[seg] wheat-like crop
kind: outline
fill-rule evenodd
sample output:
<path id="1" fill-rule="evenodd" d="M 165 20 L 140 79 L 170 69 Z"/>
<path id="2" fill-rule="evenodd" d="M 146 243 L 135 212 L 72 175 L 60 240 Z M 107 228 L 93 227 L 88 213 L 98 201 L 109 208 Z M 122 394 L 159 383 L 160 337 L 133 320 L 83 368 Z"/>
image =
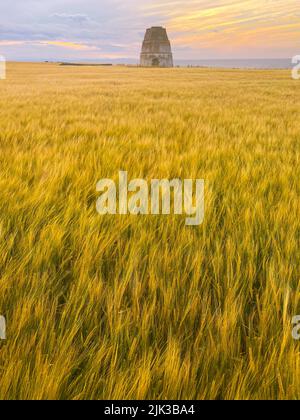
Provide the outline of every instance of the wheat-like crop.
<path id="1" fill-rule="evenodd" d="M 149 69 L 118 67 L 64 67 L 54 64 L 11 64 L 7 65 L 7 80 L 0 82 L 0 311 L 7 321 L 7 340 L 0 342 L 0 399 L 300 399 L 300 372 L 299 343 L 292 338 L 291 317 L 300 313 L 300 218 L 300 151 L 299 86 L 287 71 L 188 69 Z M 205 222 L 199 227 L 186 227 L 184 216 L 100 216 L 96 211 L 96 182 L 103 178 L 117 179 L 120 170 L 128 171 L 129 178 L 158 179 L 205 179 Z"/>

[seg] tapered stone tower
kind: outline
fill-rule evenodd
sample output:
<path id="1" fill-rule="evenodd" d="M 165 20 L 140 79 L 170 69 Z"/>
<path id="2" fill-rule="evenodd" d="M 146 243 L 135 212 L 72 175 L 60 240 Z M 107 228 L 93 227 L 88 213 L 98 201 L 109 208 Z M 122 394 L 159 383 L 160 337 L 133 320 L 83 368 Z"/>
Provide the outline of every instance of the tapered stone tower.
<path id="1" fill-rule="evenodd" d="M 144 40 L 140 60 L 140 65 L 144 67 L 173 67 L 173 58 L 170 41 L 169 41 L 166 29 L 161 27 L 151 27 L 153 28 L 147 29 Z"/>

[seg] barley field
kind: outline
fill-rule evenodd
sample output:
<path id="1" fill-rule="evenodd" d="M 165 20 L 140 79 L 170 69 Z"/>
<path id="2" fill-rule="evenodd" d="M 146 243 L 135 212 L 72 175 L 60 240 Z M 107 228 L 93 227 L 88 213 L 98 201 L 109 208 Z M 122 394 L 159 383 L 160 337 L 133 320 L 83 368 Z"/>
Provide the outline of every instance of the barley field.
<path id="1" fill-rule="evenodd" d="M 300 120 L 299 116 L 300 86 L 286 71 L 195 69 L 146 69 L 122 67 L 65 67 L 54 64 L 36 64 L 8 63 L 7 80 L 0 82 L 0 312 L 7 319 L 7 341 L 0 341 L 0 399 L 300 399 L 300 343 L 292 338 L 292 316 L 300 314 Z M 103 178 L 117 179 L 120 170 L 128 171 L 129 178 L 188 178 L 205 180 L 205 221 L 200 227 L 186 227 L 184 216 L 101 216 L 96 212 L 97 182 Z"/>

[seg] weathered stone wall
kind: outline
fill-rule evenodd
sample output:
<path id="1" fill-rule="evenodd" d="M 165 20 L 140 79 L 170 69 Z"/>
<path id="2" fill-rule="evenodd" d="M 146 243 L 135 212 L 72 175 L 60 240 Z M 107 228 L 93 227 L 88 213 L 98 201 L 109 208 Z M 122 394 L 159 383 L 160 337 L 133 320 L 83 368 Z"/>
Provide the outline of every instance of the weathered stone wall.
<path id="1" fill-rule="evenodd" d="M 147 29 L 144 40 L 142 48 L 140 64 L 144 67 L 173 67 L 173 58 L 170 41 L 169 41 L 166 29 L 161 27 L 151 27 L 153 28 Z"/>

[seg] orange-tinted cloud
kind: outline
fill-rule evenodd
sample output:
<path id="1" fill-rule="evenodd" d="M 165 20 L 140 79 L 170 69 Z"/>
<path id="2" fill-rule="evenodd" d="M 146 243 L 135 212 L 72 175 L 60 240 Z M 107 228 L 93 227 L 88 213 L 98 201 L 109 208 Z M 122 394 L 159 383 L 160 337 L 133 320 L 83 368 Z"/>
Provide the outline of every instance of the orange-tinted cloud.
<path id="1" fill-rule="evenodd" d="M 4 40 L 0 40 L 0 47 L 3 46 L 3 47 L 12 46 L 17 46 L 26 44 L 26 41 L 16 41 Z"/>
<path id="2" fill-rule="evenodd" d="M 84 43 L 79 43 L 64 41 L 39 41 L 39 44 L 46 45 L 55 46 L 73 50 L 91 50 L 95 49 L 95 47 L 83 44 Z"/>
<path id="3" fill-rule="evenodd" d="M 186 2 L 179 0 L 167 0 L 163 2 L 157 0 L 153 0 L 142 8 L 144 13 L 150 17 L 164 16 L 164 22 L 172 36 L 174 45 L 180 47 L 188 47 L 196 50 L 204 48 L 222 52 L 229 49 L 233 52 L 240 53 L 243 49 L 246 55 L 249 48 L 254 51 L 269 50 L 286 51 L 287 57 L 293 48 L 300 48 L 300 23 L 299 0 L 190 0 Z"/>

